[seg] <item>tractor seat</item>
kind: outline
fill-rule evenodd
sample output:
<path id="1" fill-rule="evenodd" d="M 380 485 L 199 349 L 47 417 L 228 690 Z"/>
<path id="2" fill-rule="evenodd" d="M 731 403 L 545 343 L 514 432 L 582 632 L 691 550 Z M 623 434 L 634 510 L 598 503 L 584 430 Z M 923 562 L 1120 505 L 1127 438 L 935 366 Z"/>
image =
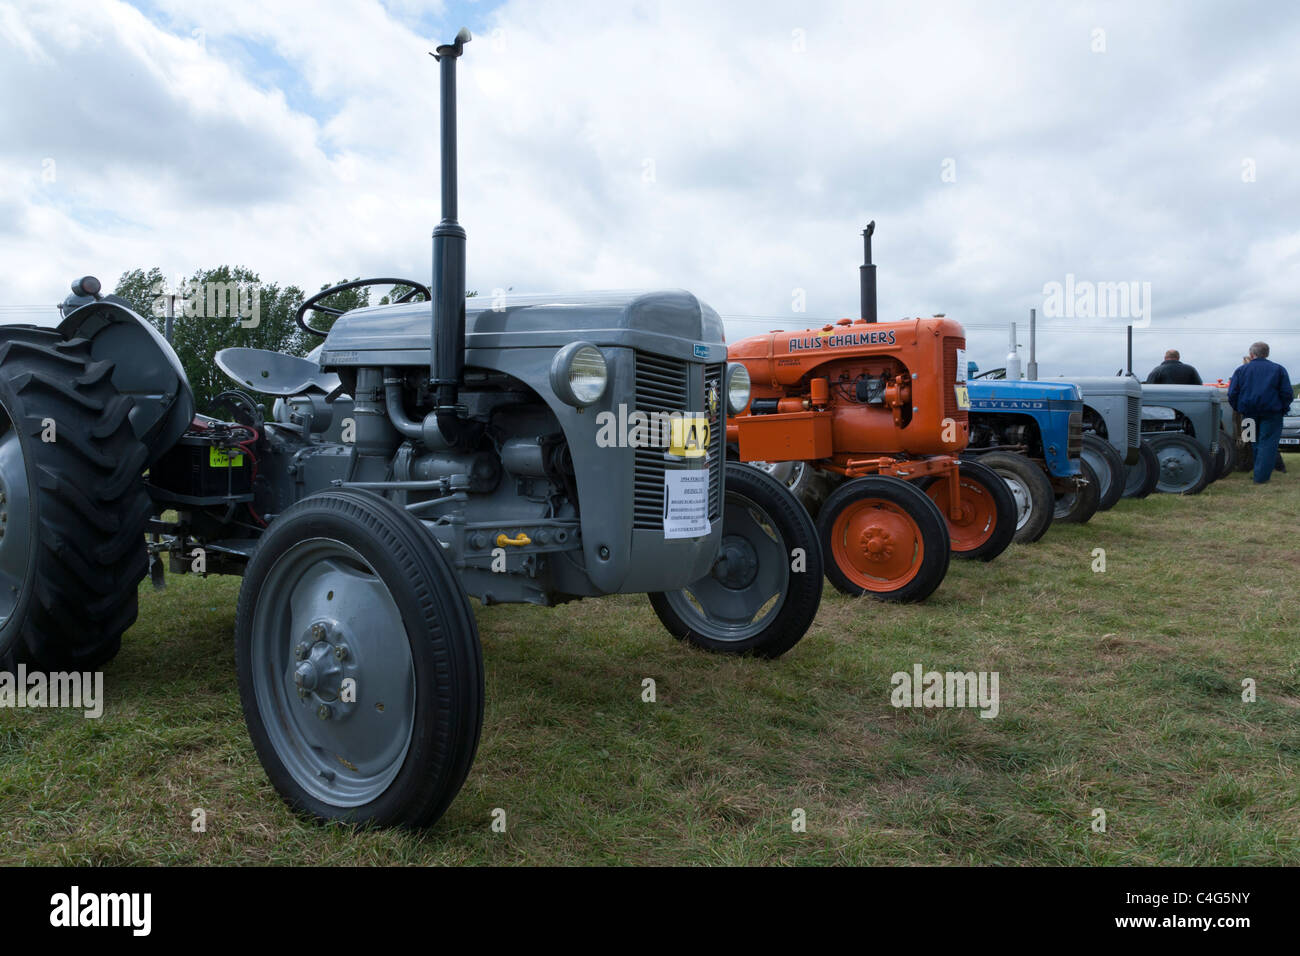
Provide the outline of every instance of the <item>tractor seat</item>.
<path id="1" fill-rule="evenodd" d="M 341 389 L 341 382 L 336 374 L 323 372 L 316 363 L 308 359 L 268 350 L 242 347 L 232 347 L 216 352 L 215 363 L 230 379 L 242 387 L 264 394 L 280 397 L 287 397 L 315 390 L 329 396 Z"/>

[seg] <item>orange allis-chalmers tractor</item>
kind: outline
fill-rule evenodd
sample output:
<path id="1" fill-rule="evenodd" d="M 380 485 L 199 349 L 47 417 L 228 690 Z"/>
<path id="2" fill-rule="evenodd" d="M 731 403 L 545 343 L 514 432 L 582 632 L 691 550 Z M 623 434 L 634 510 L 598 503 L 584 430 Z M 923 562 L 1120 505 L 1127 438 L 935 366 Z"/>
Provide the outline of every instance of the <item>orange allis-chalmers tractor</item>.
<path id="1" fill-rule="evenodd" d="M 964 330 L 958 322 L 940 316 L 883 323 L 875 322 L 875 279 L 870 250 L 874 222 L 865 230 L 866 262 L 862 269 L 862 318 L 808 330 L 774 332 L 742 339 L 729 346 L 729 360 L 745 365 L 751 380 L 751 401 L 744 414 L 727 421 L 728 452 L 747 462 L 802 462 L 842 481 L 816 514 L 828 577 L 841 592 L 900 601 L 921 601 L 939 585 L 947 571 L 950 553 L 989 561 L 1003 551 L 1014 536 L 1016 511 L 1013 497 L 1002 479 L 988 467 L 957 457 L 968 443 L 968 416 L 964 382 Z"/>

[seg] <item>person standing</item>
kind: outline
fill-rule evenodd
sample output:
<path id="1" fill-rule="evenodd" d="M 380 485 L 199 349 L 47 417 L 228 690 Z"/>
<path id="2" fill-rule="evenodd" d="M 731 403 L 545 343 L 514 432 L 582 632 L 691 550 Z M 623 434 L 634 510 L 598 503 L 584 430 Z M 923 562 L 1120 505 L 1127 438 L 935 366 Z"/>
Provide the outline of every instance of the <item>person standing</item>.
<path id="1" fill-rule="evenodd" d="M 1199 385 L 1204 384 L 1195 367 L 1180 361 L 1180 351 L 1172 348 L 1166 352 L 1164 361 L 1150 372 L 1146 380 L 1147 384 L 1168 384 Z"/>
<path id="2" fill-rule="evenodd" d="M 1250 361 L 1235 371 L 1230 382 L 1228 396 L 1231 407 L 1245 419 L 1254 419 L 1256 440 L 1253 481 L 1258 484 L 1267 482 L 1276 466 L 1283 416 L 1293 399 L 1292 386 L 1286 368 L 1269 360 L 1269 346 L 1263 342 L 1256 342 L 1250 348 Z"/>

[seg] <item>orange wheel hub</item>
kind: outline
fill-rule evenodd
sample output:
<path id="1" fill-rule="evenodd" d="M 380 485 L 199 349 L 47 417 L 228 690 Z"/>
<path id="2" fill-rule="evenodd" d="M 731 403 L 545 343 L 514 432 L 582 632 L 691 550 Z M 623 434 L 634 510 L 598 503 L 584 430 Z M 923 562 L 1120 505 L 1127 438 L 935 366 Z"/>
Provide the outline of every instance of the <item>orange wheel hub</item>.
<path id="1" fill-rule="evenodd" d="M 873 592 L 889 592 L 904 586 L 918 574 L 924 557 L 924 547 L 919 526 L 905 510 L 890 501 L 866 498 L 848 504 L 835 519 L 832 528 L 832 557 L 843 573 L 857 586 Z"/>

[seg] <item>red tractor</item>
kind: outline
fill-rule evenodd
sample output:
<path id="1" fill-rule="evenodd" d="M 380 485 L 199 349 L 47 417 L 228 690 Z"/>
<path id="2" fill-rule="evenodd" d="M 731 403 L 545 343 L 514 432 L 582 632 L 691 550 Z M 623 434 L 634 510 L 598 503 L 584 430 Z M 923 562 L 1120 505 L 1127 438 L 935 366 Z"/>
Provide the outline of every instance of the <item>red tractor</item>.
<path id="1" fill-rule="evenodd" d="M 866 264 L 862 267 L 862 317 L 803 331 L 781 331 L 746 338 L 729 345 L 729 360 L 745 365 L 751 380 L 751 400 L 744 414 L 727 421 L 729 451 L 745 462 L 801 462 L 840 484 L 821 505 L 816 518 L 828 576 L 841 592 L 899 601 L 919 601 L 931 594 L 945 576 L 951 554 L 990 561 L 1006 548 L 1015 533 L 1016 507 L 1006 483 L 985 465 L 958 457 L 969 441 L 964 376 L 965 332 L 958 322 L 940 316 L 885 323 L 876 322 L 875 279 L 870 248 L 874 222 L 865 229 Z"/>

